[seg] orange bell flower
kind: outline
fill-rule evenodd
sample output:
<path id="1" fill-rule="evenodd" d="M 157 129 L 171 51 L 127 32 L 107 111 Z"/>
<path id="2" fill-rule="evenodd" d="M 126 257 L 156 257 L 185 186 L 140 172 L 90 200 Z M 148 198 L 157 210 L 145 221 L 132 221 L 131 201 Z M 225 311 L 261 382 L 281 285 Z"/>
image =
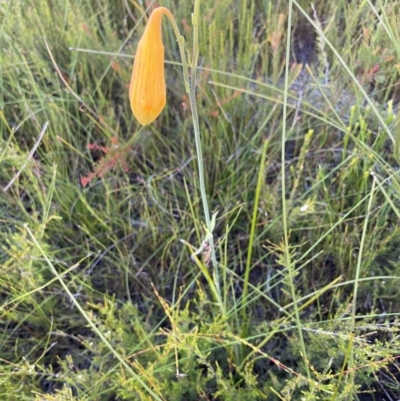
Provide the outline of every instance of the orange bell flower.
<path id="1" fill-rule="evenodd" d="M 166 101 L 166 87 L 164 73 L 164 48 L 162 40 L 161 24 L 163 15 L 173 18 L 169 10 L 164 7 L 157 7 L 151 14 L 142 37 L 139 42 L 134 62 L 129 91 L 129 95 L 132 112 L 141 125 L 145 125 L 149 124 L 158 117 L 165 105 Z"/>

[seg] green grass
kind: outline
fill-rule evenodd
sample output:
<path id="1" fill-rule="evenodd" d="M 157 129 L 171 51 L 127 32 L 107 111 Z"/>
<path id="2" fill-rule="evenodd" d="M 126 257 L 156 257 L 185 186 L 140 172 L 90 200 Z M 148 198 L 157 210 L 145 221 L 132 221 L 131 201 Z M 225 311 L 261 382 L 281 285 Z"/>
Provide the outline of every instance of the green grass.
<path id="1" fill-rule="evenodd" d="M 0 400 L 361 400 L 397 400 L 400 396 L 399 334 L 400 296 L 400 184 L 396 156 L 398 141 L 397 117 L 400 43 L 398 24 L 399 7 L 395 1 L 316 1 L 313 8 L 309 1 L 200 0 L 199 59 L 196 94 L 205 171 L 205 184 L 210 213 L 218 212 L 213 232 L 219 280 L 215 278 L 208 249 L 191 258 L 206 236 L 191 112 L 182 75 L 179 51 L 170 24 L 163 24 L 168 92 L 167 107 L 156 121 L 137 134 L 138 125 L 129 109 L 128 88 L 135 49 L 146 20 L 141 2 L 94 0 L 8 0 L 0 2 L 0 369 Z M 194 1 L 159 1 L 174 13 L 191 58 L 193 28 L 191 23 Z M 308 71 L 293 61 L 314 45 L 314 59 Z M 119 162 L 105 170 L 104 162 L 115 156 Z M 80 180 L 91 178 L 85 187 Z"/>

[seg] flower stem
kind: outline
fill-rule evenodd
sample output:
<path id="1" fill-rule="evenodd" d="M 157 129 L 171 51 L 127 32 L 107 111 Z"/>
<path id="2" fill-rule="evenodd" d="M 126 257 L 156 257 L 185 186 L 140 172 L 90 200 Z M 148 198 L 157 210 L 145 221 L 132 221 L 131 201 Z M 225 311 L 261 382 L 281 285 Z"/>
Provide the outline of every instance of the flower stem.
<path id="1" fill-rule="evenodd" d="M 219 298 L 218 301 L 219 305 L 222 306 L 222 302 L 220 290 L 219 277 L 219 272 L 214 245 L 213 234 L 212 235 L 214 222 L 211 220 L 206 192 L 204 175 L 204 168 L 200 135 L 198 113 L 195 93 L 197 81 L 197 70 L 199 50 L 198 41 L 198 34 L 199 28 L 198 24 L 200 16 L 200 0 L 195 0 L 194 11 L 192 15 L 193 35 L 193 50 L 191 70 L 191 77 L 189 98 L 190 106 L 191 106 L 196 148 L 198 165 L 200 189 L 206 225 L 207 231 L 206 241 L 210 247 L 211 253 L 211 259 L 213 267 L 213 273 L 214 283 L 216 287 Z"/>
<path id="2" fill-rule="evenodd" d="M 222 300 L 220 290 L 218 265 L 214 245 L 213 233 L 214 220 L 210 215 L 206 191 L 204 167 L 201 143 L 199 122 L 197 105 L 195 96 L 197 79 L 197 70 L 199 50 L 198 41 L 198 34 L 199 28 L 198 23 L 200 16 L 200 0 L 195 0 L 194 11 L 192 15 L 193 33 L 193 49 L 190 76 L 190 83 L 189 80 L 188 63 L 187 63 L 184 45 L 184 39 L 180 34 L 177 24 L 173 16 L 169 11 L 165 12 L 171 23 L 175 33 L 179 47 L 182 60 L 184 81 L 185 81 L 185 88 L 188 95 L 191 108 L 197 158 L 200 190 L 207 232 L 205 240 L 211 252 L 211 259 L 213 267 L 213 276 L 214 284 L 218 297 L 217 301 L 222 309 Z"/>

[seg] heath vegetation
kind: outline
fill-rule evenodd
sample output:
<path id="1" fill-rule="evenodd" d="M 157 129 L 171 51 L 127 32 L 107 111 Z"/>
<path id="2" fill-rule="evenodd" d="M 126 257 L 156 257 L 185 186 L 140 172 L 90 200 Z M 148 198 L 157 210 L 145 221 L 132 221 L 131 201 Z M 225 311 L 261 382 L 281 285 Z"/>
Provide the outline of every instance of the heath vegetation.
<path id="1" fill-rule="evenodd" d="M 400 396 L 400 204 L 398 107 L 400 94 L 400 3 L 394 0 L 311 1 L 289 0 L 161 0 L 157 2 L 138 0 L 2 0 L 0 8 L 0 399 L 45 401 L 178 400 L 252 401 L 257 400 L 398 400 Z M 176 27 L 165 17 L 161 23 L 162 41 L 153 50 L 164 49 L 166 93 L 159 81 L 139 81 L 160 101 L 150 114 L 131 99 L 140 91 L 130 83 L 135 52 L 147 52 L 138 45 L 153 10 L 162 5 L 175 17 Z M 156 53 L 145 57 L 162 66 L 160 53 Z"/>

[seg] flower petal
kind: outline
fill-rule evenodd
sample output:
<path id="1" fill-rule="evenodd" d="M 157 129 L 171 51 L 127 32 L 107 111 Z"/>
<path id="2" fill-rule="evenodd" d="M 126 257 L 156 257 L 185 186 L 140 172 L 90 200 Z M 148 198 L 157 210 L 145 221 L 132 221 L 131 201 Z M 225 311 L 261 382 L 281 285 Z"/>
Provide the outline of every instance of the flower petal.
<path id="1" fill-rule="evenodd" d="M 157 118 L 165 106 L 166 100 L 166 89 L 164 73 L 164 49 L 161 30 L 162 24 L 162 16 L 169 13 L 169 10 L 163 7 L 155 8 L 149 19 L 142 37 L 138 45 L 132 73 L 129 95 L 132 112 L 139 122 L 143 125 L 149 124 Z"/>

